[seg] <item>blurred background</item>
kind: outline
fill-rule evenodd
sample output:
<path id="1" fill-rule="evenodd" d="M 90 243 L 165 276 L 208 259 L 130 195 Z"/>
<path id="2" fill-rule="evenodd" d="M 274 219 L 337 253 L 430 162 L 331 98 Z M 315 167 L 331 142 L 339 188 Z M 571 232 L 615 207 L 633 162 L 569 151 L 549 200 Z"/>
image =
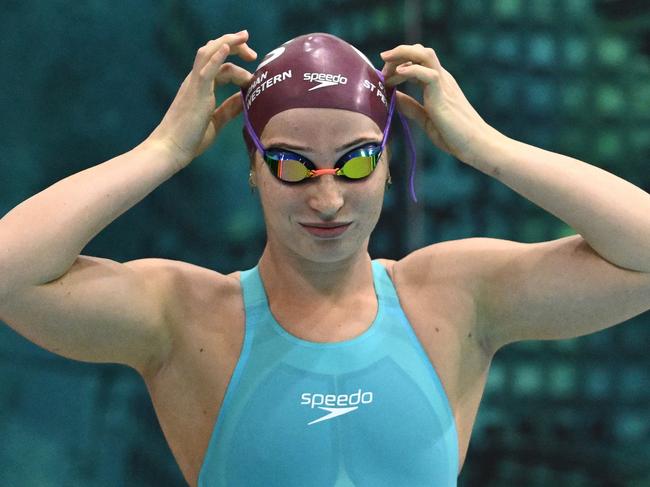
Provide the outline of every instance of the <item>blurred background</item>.
<path id="1" fill-rule="evenodd" d="M 650 3 L 645 0 L 422 0 L 364 2 L 348 0 L 212 2 L 197 0 L 140 0 L 136 2 L 0 0 L 0 215 L 58 180 L 133 148 L 157 125 L 192 63 L 196 49 L 211 38 L 248 27 L 251 45 L 261 55 L 294 36 L 315 31 L 331 32 L 353 43 L 381 67 L 379 52 L 402 43 L 420 43 L 434 48 L 481 115 L 497 129 L 514 138 L 588 161 L 650 191 Z M 612 329 L 576 340 L 520 343 L 500 351 L 494 361 L 460 486 L 650 486 L 650 314 L 646 313 Z M 145 386 L 135 372 L 121 366 L 74 363 L 35 347 L 0 322 L 0 486 L 56 487 L 179 486 L 185 485 L 160 431 Z M 214 147 L 96 237 L 83 253 L 123 261 L 151 256 L 182 260 L 224 272 L 255 266 L 264 244 L 263 222 L 256 198 L 247 188 L 248 162 L 241 136 L 241 119 L 225 130 Z M 397 144 L 393 162 L 393 185 L 371 247 L 373 257 L 397 258 L 432 242 L 477 236 L 536 242 L 572 234 L 574 230 L 498 183 L 433 148 L 413 126 L 418 152 L 418 205 L 408 200 L 404 144 L 396 124 Z M 221 100 L 235 91 L 231 86 L 218 93 Z M 403 89 L 417 96 L 413 86 Z"/>

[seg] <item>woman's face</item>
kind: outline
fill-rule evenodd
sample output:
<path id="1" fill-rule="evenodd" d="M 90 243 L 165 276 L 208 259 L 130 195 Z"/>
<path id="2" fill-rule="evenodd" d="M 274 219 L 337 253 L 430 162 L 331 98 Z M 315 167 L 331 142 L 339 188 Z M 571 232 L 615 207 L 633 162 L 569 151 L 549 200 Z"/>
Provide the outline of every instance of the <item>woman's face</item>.
<path id="1" fill-rule="evenodd" d="M 287 184 L 274 177 L 258 152 L 255 156 L 253 179 L 258 188 L 266 224 L 268 244 L 273 252 L 279 252 L 314 262 L 333 262 L 346 259 L 367 251 L 368 239 L 380 216 L 388 173 L 387 156 L 383 154 L 375 170 L 365 179 L 354 181 L 331 175 L 318 176 L 297 184 Z M 336 161 L 347 152 L 368 142 L 382 142 L 382 132 L 372 120 L 365 115 L 345 110 L 317 108 L 296 108 L 279 113 L 268 122 L 260 138 L 264 147 L 285 148 L 309 158 L 319 168 L 333 168 Z"/>

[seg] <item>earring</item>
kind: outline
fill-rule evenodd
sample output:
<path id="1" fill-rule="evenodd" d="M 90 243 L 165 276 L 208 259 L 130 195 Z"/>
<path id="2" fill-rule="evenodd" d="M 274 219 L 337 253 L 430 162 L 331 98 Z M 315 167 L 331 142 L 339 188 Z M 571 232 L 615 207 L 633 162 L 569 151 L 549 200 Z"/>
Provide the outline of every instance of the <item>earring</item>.
<path id="1" fill-rule="evenodd" d="M 392 184 L 392 180 L 390 175 L 389 175 L 386 181 L 385 189 L 388 190 Z"/>
<path id="2" fill-rule="evenodd" d="M 253 171 L 250 171 L 249 174 L 248 183 L 251 189 L 251 193 L 254 193 L 255 191 L 256 185 L 253 179 Z"/>

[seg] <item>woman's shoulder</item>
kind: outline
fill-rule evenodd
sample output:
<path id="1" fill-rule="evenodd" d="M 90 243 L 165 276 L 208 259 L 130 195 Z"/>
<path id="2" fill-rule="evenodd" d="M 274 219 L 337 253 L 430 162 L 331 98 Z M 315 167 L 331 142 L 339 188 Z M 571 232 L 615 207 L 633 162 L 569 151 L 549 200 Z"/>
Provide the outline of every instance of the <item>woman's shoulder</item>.
<path id="1" fill-rule="evenodd" d="M 476 283 L 479 276 L 486 272 L 487 268 L 495 262 L 498 254 L 503 254 L 515 242 L 481 237 L 473 237 L 462 239 L 438 242 L 416 250 L 410 253 L 403 258 L 391 264 L 393 274 L 398 274 L 402 281 L 418 286 L 430 284 L 441 284 L 446 283 L 455 285 L 462 284 L 472 285 Z"/>
<path id="2" fill-rule="evenodd" d="M 235 279 L 236 273 L 224 274 L 212 269 L 185 261 L 161 258 L 145 258 L 128 262 L 129 265 L 134 267 L 147 268 L 149 273 L 153 278 L 166 279 L 177 285 L 192 285 L 205 283 L 206 281 L 217 285 L 223 285 Z"/>
<path id="3" fill-rule="evenodd" d="M 130 262 L 132 266 L 146 267 L 148 276 L 161 282 L 166 290 L 165 294 L 168 301 L 168 308 L 181 315 L 185 316 L 194 310 L 208 304 L 218 304 L 223 305 L 224 302 L 237 297 L 240 293 L 240 288 L 238 272 L 225 274 L 212 269 L 184 261 L 160 258 L 149 258 Z"/>

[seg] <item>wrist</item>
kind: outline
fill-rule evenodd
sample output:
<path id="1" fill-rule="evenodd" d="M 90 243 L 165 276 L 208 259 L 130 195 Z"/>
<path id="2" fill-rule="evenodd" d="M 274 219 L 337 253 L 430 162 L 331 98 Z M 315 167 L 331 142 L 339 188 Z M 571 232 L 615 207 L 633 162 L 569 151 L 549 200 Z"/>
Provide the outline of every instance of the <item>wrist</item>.
<path id="1" fill-rule="evenodd" d="M 484 172 L 487 172 L 489 161 L 500 159 L 502 154 L 506 151 L 509 144 L 514 141 L 503 134 L 486 123 L 483 128 L 475 133 L 474 137 L 470 140 L 466 149 L 459 159 L 469 165 Z"/>
<path id="2" fill-rule="evenodd" d="M 194 159 L 191 155 L 184 151 L 172 140 L 166 140 L 150 136 L 139 144 L 137 149 L 154 153 L 159 157 L 170 163 L 175 169 L 177 171 L 184 169 Z"/>

